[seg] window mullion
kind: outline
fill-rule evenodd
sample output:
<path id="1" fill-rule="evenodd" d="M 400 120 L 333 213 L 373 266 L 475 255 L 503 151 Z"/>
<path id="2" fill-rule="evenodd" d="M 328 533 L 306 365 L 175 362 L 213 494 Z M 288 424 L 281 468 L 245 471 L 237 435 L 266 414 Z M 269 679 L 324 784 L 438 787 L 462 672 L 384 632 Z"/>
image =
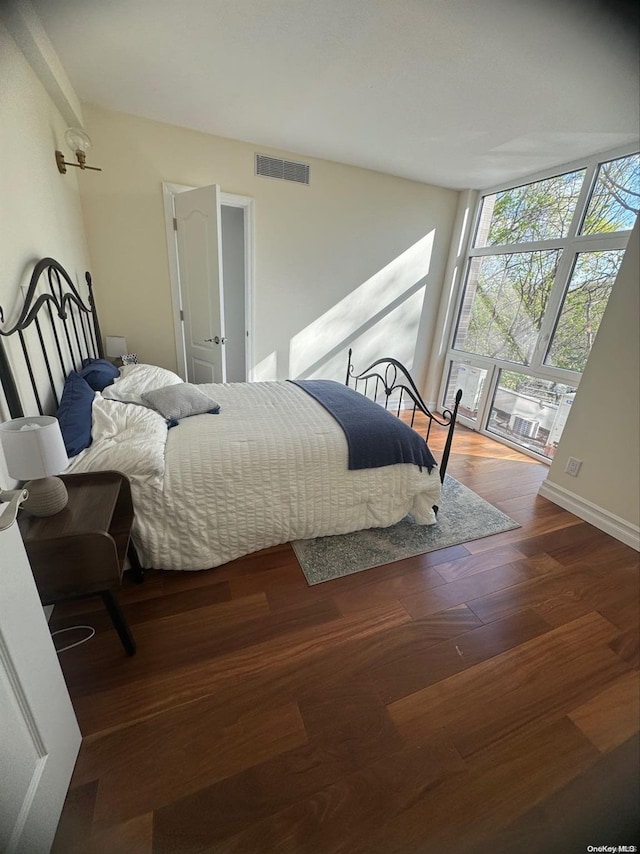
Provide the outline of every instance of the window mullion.
<path id="1" fill-rule="evenodd" d="M 543 317 L 530 367 L 534 369 L 541 369 L 549 344 L 569 281 L 574 264 L 575 254 L 570 244 L 561 254 L 554 281 Z"/>
<path id="2" fill-rule="evenodd" d="M 566 243 L 566 238 L 559 238 L 555 239 L 523 243 L 517 243 L 494 245 L 483 247 L 471 248 L 469 251 L 469 257 L 481 257 L 495 255 L 517 254 L 521 253 L 562 249 Z"/>
<path id="3" fill-rule="evenodd" d="M 576 204 L 573 217 L 564 242 L 573 240 L 576 236 L 583 221 L 591 196 L 595 183 L 598 170 L 598 162 L 593 161 L 587 168 L 583 182 Z"/>
<path id="4" fill-rule="evenodd" d="M 626 249 L 626 248 L 631 231 L 624 231 L 611 234 L 578 235 L 568 242 L 567 246 L 572 248 L 575 253 L 590 251 L 604 251 L 612 249 Z"/>

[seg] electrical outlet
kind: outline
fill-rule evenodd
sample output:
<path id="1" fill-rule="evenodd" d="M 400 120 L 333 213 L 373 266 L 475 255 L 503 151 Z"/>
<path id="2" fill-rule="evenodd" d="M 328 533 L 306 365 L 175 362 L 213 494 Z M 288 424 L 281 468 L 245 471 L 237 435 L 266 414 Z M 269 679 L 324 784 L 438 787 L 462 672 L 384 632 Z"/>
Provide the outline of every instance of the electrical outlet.
<path id="1" fill-rule="evenodd" d="M 581 460 L 569 456 L 565 468 L 565 473 L 566 473 L 572 476 L 577 477 L 579 473 L 582 464 Z"/>

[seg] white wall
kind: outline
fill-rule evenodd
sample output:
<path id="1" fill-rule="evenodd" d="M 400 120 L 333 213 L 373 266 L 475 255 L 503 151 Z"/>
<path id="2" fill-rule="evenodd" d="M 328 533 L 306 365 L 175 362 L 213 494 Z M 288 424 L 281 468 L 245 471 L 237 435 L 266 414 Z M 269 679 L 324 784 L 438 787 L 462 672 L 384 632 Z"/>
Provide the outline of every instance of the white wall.
<path id="1" fill-rule="evenodd" d="M 141 359 L 176 369 L 161 185 L 162 181 L 193 186 L 218 183 L 223 191 L 255 198 L 255 354 L 256 380 L 314 374 L 344 377 L 346 348 L 352 343 L 360 366 L 371 356 L 392 355 L 424 368 L 430 333 L 434 325 L 459 193 L 366 170 L 283 152 L 264 152 L 311 163 L 311 186 L 302 186 L 254 175 L 254 153 L 265 148 L 84 105 L 85 123 L 94 143 L 93 161 L 105 169 L 96 182 L 83 182 L 82 199 L 103 334 L 125 335 L 129 346 Z"/>
<path id="2" fill-rule="evenodd" d="M 632 234 L 573 405 L 546 481 L 540 493 L 632 545 L 637 545 L 640 517 L 640 220 Z M 564 469 L 569 456 L 583 461 L 579 476 L 575 478 L 565 473 Z"/>
<path id="3" fill-rule="evenodd" d="M 0 20 L 0 259 L 0 301 L 7 322 L 14 320 L 21 303 L 21 285 L 27 285 L 34 263 L 42 257 L 49 256 L 59 261 L 77 282 L 84 282 L 84 271 L 90 268 L 81 207 L 77 170 L 71 168 L 65 176 L 58 173 L 54 153 L 56 149 L 64 149 L 64 132 L 69 124 L 62 116 L 5 27 Z M 0 487 L 8 484 L 4 464 L 0 460 Z M 0 411 L 0 421 L 9 416 L 6 411 Z"/>
<path id="4" fill-rule="evenodd" d="M 54 155 L 56 149 L 65 149 L 64 132 L 68 126 L 4 26 L 0 23 L 0 77 L 1 81 L 0 114 L 0 209 L 2 220 L 0 231 L 0 304 L 4 306 L 6 316 L 17 307 L 19 285 L 29 278 L 33 262 L 47 255 L 61 262 L 72 275 L 84 282 L 84 272 L 88 267 L 88 255 L 81 208 L 77 170 L 71 169 L 64 176 L 58 172 Z"/>

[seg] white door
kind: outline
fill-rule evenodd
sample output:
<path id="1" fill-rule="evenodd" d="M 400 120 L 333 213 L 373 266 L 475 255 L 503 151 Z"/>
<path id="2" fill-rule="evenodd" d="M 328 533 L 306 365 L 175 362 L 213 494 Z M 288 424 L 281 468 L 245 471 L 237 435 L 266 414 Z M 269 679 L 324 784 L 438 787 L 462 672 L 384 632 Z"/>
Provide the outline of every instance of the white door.
<path id="1" fill-rule="evenodd" d="M 221 238 L 220 189 L 217 184 L 180 193 L 174 197 L 178 252 L 178 265 L 184 324 L 186 367 L 186 379 L 191 383 L 226 382 L 226 370 L 224 352 L 225 337 L 223 303 L 223 282 Z"/>
<path id="2" fill-rule="evenodd" d="M 81 736 L 16 522 L 3 530 L 0 511 L 0 851 L 30 854 L 49 852 L 53 840 L 81 741 Z"/>

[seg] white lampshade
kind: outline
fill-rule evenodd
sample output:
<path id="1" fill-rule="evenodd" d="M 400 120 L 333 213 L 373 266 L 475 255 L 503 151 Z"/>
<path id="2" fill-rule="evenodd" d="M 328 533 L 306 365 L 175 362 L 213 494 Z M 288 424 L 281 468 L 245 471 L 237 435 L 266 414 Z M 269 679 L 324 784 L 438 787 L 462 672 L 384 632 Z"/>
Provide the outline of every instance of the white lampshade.
<path id="1" fill-rule="evenodd" d="M 116 358 L 120 357 L 128 352 L 126 338 L 121 336 L 106 336 L 106 355 L 110 358 Z"/>
<path id="2" fill-rule="evenodd" d="M 3 449 L 9 475 L 18 480 L 24 481 L 57 475 L 68 466 L 68 459 L 58 420 L 52 416 L 34 416 L 14 419 L 0 425 L 0 443 Z"/>

